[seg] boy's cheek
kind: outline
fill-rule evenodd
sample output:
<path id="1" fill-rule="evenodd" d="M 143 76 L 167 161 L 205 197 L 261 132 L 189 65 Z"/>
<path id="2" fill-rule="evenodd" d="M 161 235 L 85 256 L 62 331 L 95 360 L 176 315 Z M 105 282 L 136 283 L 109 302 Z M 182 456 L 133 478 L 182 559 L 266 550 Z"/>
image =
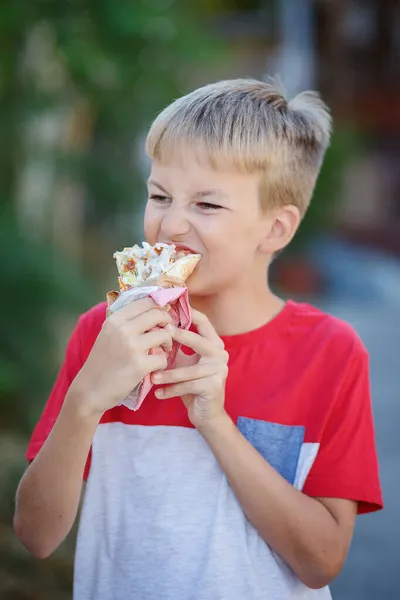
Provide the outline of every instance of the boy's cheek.
<path id="1" fill-rule="evenodd" d="M 158 240 L 158 233 L 159 227 L 155 215 L 151 215 L 152 211 L 146 209 L 144 220 L 144 231 L 146 240 L 149 244 L 154 245 Z"/>

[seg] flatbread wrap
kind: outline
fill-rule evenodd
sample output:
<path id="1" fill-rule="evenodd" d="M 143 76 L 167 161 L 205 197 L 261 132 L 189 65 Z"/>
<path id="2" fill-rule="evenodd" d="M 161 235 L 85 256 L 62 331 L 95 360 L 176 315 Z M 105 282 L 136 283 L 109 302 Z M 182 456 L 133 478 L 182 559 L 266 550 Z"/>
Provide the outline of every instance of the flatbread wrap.
<path id="1" fill-rule="evenodd" d="M 174 325 L 186 329 L 190 327 L 191 319 L 186 280 L 193 272 L 201 258 L 201 254 L 196 254 L 178 248 L 172 244 L 158 243 L 152 246 L 145 242 L 140 246 L 128 247 L 113 254 L 117 264 L 119 291 L 111 291 L 107 293 L 107 316 L 133 301 L 149 296 L 160 306 L 171 305 L 170 313 Z M 133 410 L 138 410 L 153 386 L 149 375 L 120 403 Z M 173 341 L 172 351 L 167 354 L 167 368 L 173 368 L 180 345 Z M 151 352 L 164 352 L 163 348 L 155 348 Z"/>

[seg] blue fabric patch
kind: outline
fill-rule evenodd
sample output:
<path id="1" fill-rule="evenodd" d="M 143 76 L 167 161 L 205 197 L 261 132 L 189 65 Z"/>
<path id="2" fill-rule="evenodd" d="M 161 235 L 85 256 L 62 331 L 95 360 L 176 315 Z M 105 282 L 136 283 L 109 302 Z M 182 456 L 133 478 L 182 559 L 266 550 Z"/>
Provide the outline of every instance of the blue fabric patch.
<path id="1" fill-rule="evenodd" d="M 240 431 L 253 446 L 273 468 L 283 476 L 289 483 L 294 484 L 300 452 L 304 440 L 305 428 L 302 426 L 290 426 L 244 417 L 239 417 L 237 424 Z"/>

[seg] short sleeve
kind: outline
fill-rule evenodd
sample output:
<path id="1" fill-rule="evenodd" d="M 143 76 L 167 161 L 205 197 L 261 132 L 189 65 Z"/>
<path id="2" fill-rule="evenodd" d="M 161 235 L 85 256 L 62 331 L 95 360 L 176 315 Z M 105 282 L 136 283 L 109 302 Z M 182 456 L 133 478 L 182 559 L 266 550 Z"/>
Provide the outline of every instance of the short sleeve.
<path id="1" fill-rule="evenodd" d="M 81 316 L 71 336 L 66 349 L 64 360 L 44 409 L 31 437 L 26 453 L 26 457 L 29 462 L 33 461 L 43 445 L 51 431 L 57 419 L 70 386 L 84 364 L 81 341 L 83 320 Z M 90 461 L 90 455 L 85 468 L 84 479 L 87 479 Z"/>
<path id="2" fill-rule="evenodd" d="M 372 512 L 383 508 L 383 503 L 380 483 L 371 400 L 368 353 L 359 341 L 356 341 L 340 390 L 328 417 L 321 437 L 318 455 L 303 488 L 303 492 L 314 497 L 344 498 L 359 501 L 358 513 Z"/>

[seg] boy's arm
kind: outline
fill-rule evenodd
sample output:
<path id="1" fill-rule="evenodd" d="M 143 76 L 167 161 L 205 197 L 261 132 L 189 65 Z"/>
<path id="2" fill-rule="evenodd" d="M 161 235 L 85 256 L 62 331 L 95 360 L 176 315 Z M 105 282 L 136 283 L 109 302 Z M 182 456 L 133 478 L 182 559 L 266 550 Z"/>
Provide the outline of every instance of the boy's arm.
<path id="1" fill-rule="evenodd" d="M 226 414 L 208 423 L 201 432 L 217 459 L 247 517 L 263 538 L 290 566 L 304 584 L 311 588 L 320 588 L 330 583 L 340 571 L 347 554 L 353 532 L 358 503 L 349 500 L 330 498 L 316 500 L 297 490 L 269 465 L 241 433 Z"/>
<path id="2" fill-rule="evenodd" d="M 52 430 L 40 451 L 23 476 L 17 491 L 14 527 L 18 537 L 31 553 L 40 559 L 49 556 L 60 544 L 72 528 L 78 510 L 82 487 L 82 477 L 92 441 L 100 416 L 89 412 L 84 413 L 81 407 L 85 405 L 84 400 L 71 390 L 67 395 L 59 416 Z"/>
<path id="3" fill-rule="evenodd" d="M 54 551 L 69 532 L 74 522 L 78 509 L 85 466 L 96 428 L 104 412 L 116 405 L 149 373 L 167 367 L 164 354 L 151 354 L 148 350 L 161 346 L 170 348 L 172 343 L 170 334 L 161 327 L 172 320 L 167 311 L 157 307 L 151 299 L 145 298 L 127 306 L 111 316 L 105 321 L 88 357 L 80 369 L 70 367 L 68 357 L 79 343 L 79 326 L 73 335 L 67 351 L 67 359 L 61 372 L 62 383 L 60 390 L 65 393 L 55 395 L 60 407 L 57 413 L 53 405 L 48 405 L 48 419 L 45 426 L 46 440 L 40 444 L 40 451 L 34 453 L 34 459 L 23 476 L 17 492 L 14 528 L 21 542 L 37 557 L 46 557 Z"/>
<path id="4" fill-rule="evenodd" d="M 352 358 L 348 363 L 347 381 L 325 427 L 324 436 L 316 462 L 304 485 L 304 493 L 294 488 L 260 455 L 234 424 L 224 409 L 224 394 L 228 357 L 218 336 L 206 316 L 193 310 L 191 315 L 199 333 L 171 328 L 173 339 L 196 352 L 189 364 L 154 375 L 153 381 L 163 386 L 155 392 L 161 398 L 181 396 L 188 410 L 189 419 L 205 439 L 227 477 L 246 515 L 263 538 L 285 561 L 305 585 L 312 588 L 320 588 L 329 583 L 339 572 L 347 553 L 352 536 L 357 511 L 373 510 L 381 506 L 369 395 L 369 382 L 366 355 L 356 344 Z"/>

